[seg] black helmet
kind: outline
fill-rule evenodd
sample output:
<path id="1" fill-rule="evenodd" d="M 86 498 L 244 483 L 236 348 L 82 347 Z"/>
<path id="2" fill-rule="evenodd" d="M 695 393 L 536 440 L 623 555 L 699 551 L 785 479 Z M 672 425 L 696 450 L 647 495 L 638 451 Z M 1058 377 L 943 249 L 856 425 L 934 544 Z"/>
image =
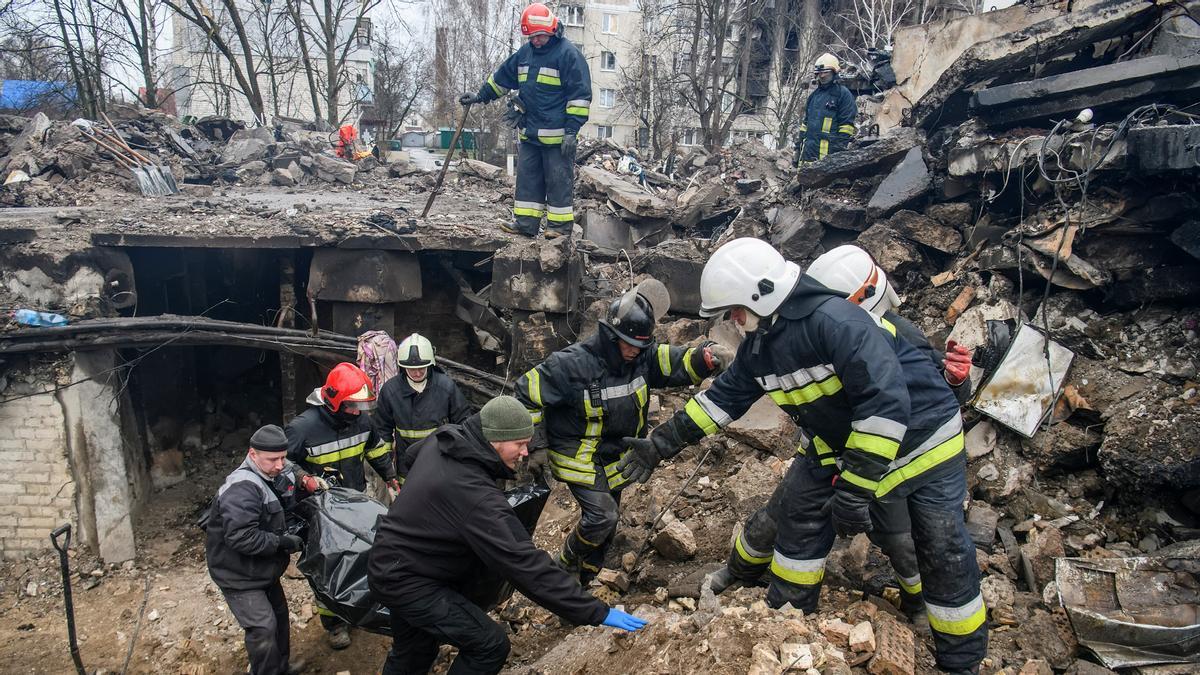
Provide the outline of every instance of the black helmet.
<path id="1" fill-rule="evenodd" d="M 649 348 L 654 341 L 655 316 L 650 302 L 635 290 L 631 290 L 612 302 L 603 324 L 612 330 L 622 341 L 639 348 Z"/>

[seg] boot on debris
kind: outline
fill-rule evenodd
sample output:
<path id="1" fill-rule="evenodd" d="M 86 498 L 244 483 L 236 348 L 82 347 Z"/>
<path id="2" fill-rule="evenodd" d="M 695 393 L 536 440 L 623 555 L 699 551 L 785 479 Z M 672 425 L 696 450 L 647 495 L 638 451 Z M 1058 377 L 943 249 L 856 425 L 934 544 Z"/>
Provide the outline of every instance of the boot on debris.
<path id="1" fill-rule="evenodd" d="M 719 595 L 732 585 L 737 579 L 727 565 L 705 576 L 702 581 L 702 585 L 707 584 L 711 591 L 715 594 Z"/>
<path id="2" fill-rule="evenodd" d="M 352 643 L 348 624 L 340 623 L 327 632 L 327 638 L 330 648 L 337 650 L 347 649 Z"/>

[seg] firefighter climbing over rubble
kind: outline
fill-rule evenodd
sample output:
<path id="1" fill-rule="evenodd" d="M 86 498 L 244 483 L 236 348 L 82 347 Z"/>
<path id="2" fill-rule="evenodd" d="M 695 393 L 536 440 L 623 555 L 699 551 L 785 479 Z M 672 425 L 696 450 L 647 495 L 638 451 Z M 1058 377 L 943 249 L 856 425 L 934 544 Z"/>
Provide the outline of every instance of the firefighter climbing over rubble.
<path id="1" fill-rule="evenodd" d="M 574 165 L 578 132 L 588 119 L 591 97 L 590 69 L 579 49 L 563 36 L 561 23 L 543 3 L 532 3 L 521 14 L 520 31 L 530 39 L 491 75 L 476 94 L 463 94 L 459 100 L 463 106 L 493 101 L 511 90 L 519 91 L 507 116 L 519 132 L 520 142 L 513 213 L 515 224 L 502 226 L 506 231 L 532 237 L 538 235 L 543 214 L 546 219 L 545 238 L 551 239 L 572 234 Z"/>
<path id="2" fill-rule="evenodd" d="M 822 254 L 805 270 L 808 276 L 868 311 L 878 319 L 882 330 L 889 325 L 940 369 L 961 406 L 970 396 L 969 374 L 971 362 L 971 352 L 953 343 L 945 354 L 934 349 L 922 331 L 895 311 L 901 301 L 885 271 L 877 266 L 866 251 L 854 245 L 842 245 Z M 900 591 L 900 608 L 910 619 L 923 624 L 925 611 L 919 568 L 912 539 L 907 503 L 903 500 L 884 498 L 871 503 L 872 530 L 867 535 L 889 557 Z M 766 505 L 746 519 L 730 553 L 727 566 L 710 575 L 708 580 L 713 591 L 719 594 L 733 582 L 758 583 L 769 567 L 777 533 L 776 513 L 785 492 L 782 483 L 771 495 Z M 814 446 L 810 437 L 804 432 L 796 454 L 804 455 Z"/>
<path id="3" fill-rule="evenodd" d="M 364 458 L 383 480 L 397 491 L 399 486 L 389 448 L 377 444 L 368 413 L 376 407 L 376 397 L 368 377 L 358 366 L 344 361 L 331 370 L 324 384 L 313 391 L 306 400 L 311 407 L 295 417 L 285 428 L 288 441 L 288 458 L 309 472 L 319 476 L 335 475 L 341 487 L 362 491 L 367 487 Z M 351 644 L 349 626 L 318 603 L 317 607 L 331 648 L 344 649 Z"/>
<path id="4" fill-rule="evenodd" d="M 967 533 L 963 514 L 966 486 L 962 422 L 955 396 L 934 364 L 888 325 L 802 272 L 765 241 L 743 237 L 725 244 L 712 255 L 701 274 L 701 314 L 712 317 L 726 312 L 746 337 L 734 360 L 709 389 L 693 397 L 682 410 L 644 439 L 625 438 L 632 449 L 620 464 L 623 479 L 645 481 L 660 462 L 738 419 L 765 393 L 810 434 L 812 447 L 794 461 L 783 480 L 767 601 L 773 608 L 789 604 L 808 613 L 815 611 L 824 574 L 824 563 L 837 534 L 848 536 L 872 530 L 871 502 L 903 499 L 908 506 L 920 577 L 939 667 L 954 673 L 975 673 L 987 650 L 987 626 L 974 547 Z"/>
<path id="5" fill-rule="evenodd" d="M 471 408 L 455 382 L 435 365 L 435 350 L 429 339 L 414 332 L 402 341 L 397 350 L 397 361 L 403 375 L 391 378 L 380 389 L 378 406 L 373 418 L 377 438 L 396 463 L 398 480 L 402 483 L 409 464 L 405 454 L 408 447 L 431 434 L 440 426 L 447 423 L 460 423 L 472 413 Z"/>
<path id="6" fill-rule="evenodd" d="M 623 437 L 643 437 L 647 430 L 649 389 L 697 384 L 723 367 L 733 353 L 711 342 L 690 349 L 655 342 L 655 322 L 667 309 L 652 305 L 650 297 L 670 297 L 660 282 L 647 281 L 612 302 L 595 335 L 555 353 L 522 376 L 515 385 L 516 394 L 541 426 L 530 468 L 547 462 L 555 478 L 567 483 L 581 510 L 580 520 L 564 544 L 558 562 L 586 583 L 598 573 L 617 527 L 620 492 L 627 482 L 617 469 L 618 461 L 629 451 Z"/>
<path id="7" fill-rule="evenodd" d="M 295 664 L 289 664 L 289 611 L 280 579 L 293 553 L 301 549 L 302 541 L 299 536 L 287 532 L 285 514 L 293 509 L 299 500 L 328 487 L 324 480 L 307 474 L 287 459 L 288 441 L 283 430 L 275 425 L 266 425 L 253 433 L 245 460 L 225 479 L 202 524 L 206 532 L 206 561 L 210 576 L 221 591 L 231 612 L 245 632 L 245 645 L 252 675 L 282 675 L 299 671 Z"/>
<path id="8" fill-rule="evenodd" d="M 793 162 L 796 166 L 822 159 L 830 154 L 845 150 L 855 131 L 854 123 L 857 113 L 854 95 L 839 81 L 840 61 L 833 55 L 825 52 L 815 61 L 814 69 L 817 85 L 807 99 L 805 114 L 795 146 L 795 156 Z"/>
<path id="9" fill-rule="evenodd" d="M 427 673 L 438 655 L 439 644 L 448 643 L 459 648 L 449 673 L 496 673 L 502 669 L 511 647 L 505 629 L 488 617 L 483 607 L 496 589 L 480 586 L 479 579 L 496 578 L 506 580 L 530 599 L 571 622 L 586 625 L 604 625 L 629 631 L 639 630 L 646 621 L 606 605 L 585 592 L 535 544 L 496 483 L 511 478 L 534 433 L 533 419 L 522 404 L 508 395 L 492 399 L 460 425 L 444 425 L 420 443 L 406 486 L 380 521 L 368 563 L 368 581 L 373 596 L 390 610 L 393 644 L 382 671 L 386 675 Z"/>

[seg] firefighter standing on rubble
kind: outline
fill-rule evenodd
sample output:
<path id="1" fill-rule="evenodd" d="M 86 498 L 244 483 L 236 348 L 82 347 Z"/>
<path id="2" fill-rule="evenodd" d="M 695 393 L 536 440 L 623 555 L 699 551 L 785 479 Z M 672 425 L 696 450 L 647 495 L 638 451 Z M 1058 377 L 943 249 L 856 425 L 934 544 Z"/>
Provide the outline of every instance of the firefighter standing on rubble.
<path id="1" fill-rule="evenodd" d="M 405 457 L 407 448 L 435 431 L 440 426 L 447 423 L 460 423 L 472 413 L 471 408 L 455 382 L 435 365 L 435 350 L 429 339 L 417 333 L 413 333 L 401 342 L 397 351 L 397 363 L 404 374 L 389 379 L 380 389 L 378 406 L 373 418 L 378 439 L 395 461 L 398 479 L 402 484 L 411 461 Z"/>
<path id="2" fill-rule="evenodd" d="M 323 386 L 314 390 L 306 400 L 311 407 L 298 415 L 286 426 L 289 459 L 315 475 L 336 475 L 339 486 L 361 491 L 366 489 L 365 459 L 383 480 L 397 491 L 399 486 L 389 448 L 377 444 L 368 413 L 376 407 L 376 397 L 368 377 L 356 364 L 341 362 L 331 370 Z M 322 624 L 328 632 L 329 645 L 334 649 L 344 649 L 351 644 L 349 626 L 317 602 Z"/>
<path id="3" fill-rule="evenodd" d="M 503 63 L 475 94 L 463 94 L 459 100 L 463 106 L 492 101 L 515 89 L 519 92 L 507 117 L 518 130 L 520 142 L 513 213 L 515 224 L 500 226 L 506 231 L 532 237 L 538 235 L 543 214 L 546 218 L 545 238 L 569 237 L 572 231 L 574 168 L 578 132 L 588 119 L 592 93 L 589 67 L 579 49 L 563 36 L 560 22 L 543 3 L 533 3 L 522 12 L 521 33 L 530 40 Z"/>
<path id="4" fill-rule="evenodd" d="M 825 52 L 816 61 L 814 67 L 817 85 L 807 100 L 804 120 L 800 127 L 800 135 L 796 142 L 793 164 L 797 166 L 822 159 L 830 154 L 845 150 L 855 131 L 854 123 L 857 113 L 854 95 L 837 79 L 841 62 L 833 55 Z"/>
<path id="5" fill-rule="evenodd" d="M 822 254 L 806 270 L 807 275 L 878 317 L 881 329 L 888 330 L 892 328 L 940 369 L 960 405 L 969 398 L 971 355 L 965 348 L 951 343 L 945 354 L 934 349 L 920 329 L 894 311 L 901 302 L 885 271 L 877 266 L 866 251 L 854 245 L 842 245 Z M 872 530 L 867 535 L 888 557 L 900 588 L 900 609 L 915 622 L 920 622 L 925 610 L 919 568 L 912 540 L 907 504 L 904 500 L 882 499 L 871 503 Z M 708 576 L 711 589 L 718 594 L 735 581 L 749 584 L 758 583 L 768 569 L 777 533 L 777 511 L 786 491 L 781 484 L 771 495 L 767 504 L 746 519 L 730 553 L 727 566 Z M 796 454 L 803 456 L 814 447 L 810 437 L 804 431 Z M 833 464 L 834 460 L 827 458 L 823 462 Z"/>
<path id="6" fill-rule="evenodd" d="M 512 478 L 534 432 L 532 417 L 520 402 L 509 396 L 495 397 L 460 425 L 445 425 L 415 446 L 415 458 L 409 482 L 380 521 L 368 562 L 368 580 L 373 597 L 390 609 L 393 645 L 382 670 L 385 675 L 427 673 L 438 655 L 439 644 L 449 643 L 459 648 L 449 673 L 496 673 L 502 669 L 511 647 L 505 629 L 489 618 L 483 606 L 495 590 L 477 586 L 482 577 L 504 578 L 530 599 L 575 624 L 608 626 L 629 631 L 639 630 L 646 621 L 608 606 L 586 593 L 533 542 L 496 482 Z"/>
<path id="7" fill-rule="evenodd" d="M 773 608 L 789 604 L 808 613 L 816 610 L 826 559 L 836 534 L 848 536 L 872 530 L 871 502 L 902 499 L 907 502 L 928 618 L 933 632 L 938 666 L 953 673 L 976 673 L 987 648 L 986 609 L 981 595 L 975 550 L 964 525 L 963 504 L 967 496 L 962 422 L 955 397 L 933 363 L 894 331 L 833 290 L 804 275 L 765 241 L 742 237 L 724 245 L 708 260 L 701 277 L 702 315 L 713 316 L 726 312 L 747 336 L 727 370 L 647 439 L 626 438 L 632 448 L 620 465 L 624 479 L 645 481 L 662 460 L 673 457 L 684 447 L 718 431 L 740 417 L 765 393 L 811 434 L 812 448 L 793 463 L 784 478 L 767 600 Z"/>
<path id="8" fill-rule="evenodd" d="M 656 343 L 653 335 L 657 317 L 667 312 L 663 306 L 657 314 L 648 296 L 669 296 L 659 282 L 648 282 L 663 290 L 650 294 L 645 283 L 614 300 L 595 335 L 555 353 L 522 376 L 515 385 L 516 394 L 540 426 L 535 455 L 530 459 L 531 470 L 547 462 L 555 478 L 567 483 L 581 510 L 580 520 L 564 544 L 558 560 L 565 569 L 579 575 L 585 585 L 599 572 L 617 526 L 620 491 L 628 483 L 617 469 L 617 462 L 629 451 L 623 437 L 643 437 L 647 430 L 649 389 L 697 384 L 721 369 L 732 353 L 711 342 L 691 349 Z"/>
<path id="9" fill-rule="evenodd" d="M 202 523 L 206 533 L 206 561 L 210 576 L 221 591 L 231 612 L 245 632 L 245 643 L 251 674 L 256 675 L 281 675 L 298 671 L 289 665 L 289 616 L 287 602 L 280 580 L 292 553 L 300 551 L 303 543 L 299 536 L 287 532 L 285 516 L 299 500 L 328 486 L 324 481 L 309 475 L 287 460 L 288 442 L 283 430 L 275 425 L 267 425 L 253 433 L 245 461 L 225 478 Z"/>

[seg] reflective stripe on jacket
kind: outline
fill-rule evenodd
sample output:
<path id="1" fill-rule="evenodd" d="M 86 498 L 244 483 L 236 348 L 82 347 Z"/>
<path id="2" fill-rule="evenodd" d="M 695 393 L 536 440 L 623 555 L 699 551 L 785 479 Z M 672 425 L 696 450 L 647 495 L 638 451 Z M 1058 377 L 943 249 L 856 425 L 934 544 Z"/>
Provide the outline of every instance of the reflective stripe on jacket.
<path id="1" fill-rule="evenodd" d="M 557 352 L 517 380 L 515 395 L 530 410 L 535 422 L 544 424 L 551 470 L 558 480 L 601 489 L 616 489 L 626 482 L 616 469 L 617 462 L 628 449 L 621 444 L 622 437 L 645 437 L 650 389 L 697 384 L 711 373 L 704 361 L 702 349 L 655 344 L 644 350 L 634 362 L 627 364 L 621 361 L 616 344 L 609 340 L 603 327 L 596 335 Z"/>
<path id="2" fill-rule="evenodd" d="M 689 442 L 716 432 L 742 415 L 765 393 L 781 406 L 807 433 L 815 452 L 814 461 L 833 472 L 839 464 L 846 488 L 881 497 L 911 480 L 923 477 L 963 453 L 962 427 L 956 399 L 933 362 L 901 337 L 890 323 L 877 322 L 870 314 L 805 275 L 768 329 L 746 338 L 730 368 L 720 375 L 709 389 L 693 398 L 671 423 Z"/>
<path id="3" fill-rule="evenodd" d="M 362 491 L 366 486 L 366 476 L 363 464 L 364 457 L 384 480 L 389 481 L 395 478 L 395 468 L 390 455 L 390 448 L 380 447 L 376 441 L 369 416 L 365 415 L 344 418 L 335 416 L 322 406 L 313 406 L 299 414 L 284 428 L 288 441 L 288 458 L 310 473 L 323 477 L 328 468 L 340 474 L 341 486 Z"/>
<path id="4" fill-rule="evenodd" d="M 564 135 L 576 135 L 588 118 L 592 94 L 589 68 L 583 54 L 568 39 L 552 36 L 544 47 L 536 48 L 527 42 L 504 62 L 482 86 L 477 95 L 480 100 L 486 102 L 502 97 L 511 90 L 518 90 L 518 96 L 525 109 L 525 126 L 520 132 L 521 140 L 546 145 L 560 145 Z"/>
<path id="5" fill-rule="evenodd" d="M 831 83 L 819 86 L 809 95 L 806 106 L 804 121 L 800 128 L 801 136 L 797 142 L 797 150 L 800 155 L 800 161 L 809 162 L 824 158 L 830 153 L 844 150 L 855 132 L 854 123 L 857 113 L 854 95 L 835 78 Z"/>

